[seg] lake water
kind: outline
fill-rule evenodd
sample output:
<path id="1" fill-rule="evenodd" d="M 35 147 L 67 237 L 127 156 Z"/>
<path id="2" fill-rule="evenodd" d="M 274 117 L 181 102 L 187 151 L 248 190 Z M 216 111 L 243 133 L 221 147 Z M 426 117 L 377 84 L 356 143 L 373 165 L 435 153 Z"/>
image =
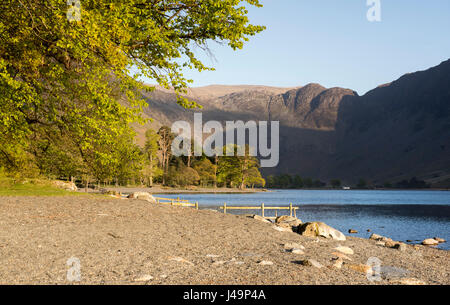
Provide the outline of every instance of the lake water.
<path id="1" fill-rule="evenodd" d="M 368 238 L 373 232 L 400 241 L 412 240 L 412 243 L 419 243 L 426 238 L 439 237 L 450 240 L 450 191 L 361 190 L 274 190 L 270 192 L 266 192 L 251 194 L 168 194 L 163 197 L 188 199 L 193 202 L 198 201 L 200 208 L 217 208 L 226 202 L 228 206 L 260 206 L 262 202 L 267 206 L 288 206 L 292 202 L 294 206 L 298 206 L 297 217 L 304 222 L 315 221 L 322 221 L 346 234 L 349 229 L 355 229 L 360 233 L 351 235 Z M 231 210 L 230 213 L 258 214 L 262 211 L 236 210 Z M 439 246 L 443 249 L 450 250 L 450 241 Z M 265 216 L 275 216 L 273 211 L 265 211 Z M 279 211 L 277 215 L 288 214 L 290 211 Z M 367 232 L 368 228 L 372 232 Z"/>

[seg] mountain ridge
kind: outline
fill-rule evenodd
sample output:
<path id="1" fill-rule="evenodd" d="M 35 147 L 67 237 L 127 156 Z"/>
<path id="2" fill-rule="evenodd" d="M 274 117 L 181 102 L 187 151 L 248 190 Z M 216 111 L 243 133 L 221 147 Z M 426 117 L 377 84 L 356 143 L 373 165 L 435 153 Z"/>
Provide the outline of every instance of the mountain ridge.
<path id="1" fill-rule="evenodd" d="M 337 87 L 327 88 L 315 83 L 307 84 L 301 87 L 289 88 L 271 87 L 277 90 L 265 90 L 266 86 L 225 86 L 227 90 L 235 91 L 221 96 L 223 91 L 216 93 L 214 97 L 205 97 L 198 100 L 204 109 L 186 110 L 176 104 L 176 98 L 174 93 L 157 90 L 145 96 L 149 106 L 144 112 L 147 116 L 156 118 L 155 128 L 162 124 L 168 125 L 177 120 L 184 120 L 192 122 L 193 112 L 203 112 L 203 121 L 214 120 L 222 122 L 229 120 L 252 120 L 259 121 L 280 120 L 280 165 L 276 168 L 264 169 L 265 174 L 287 173 L 327 180 L 338 178 L 352 183 L 362 178 L 378 183 L 409 178 L 416 176 L 426 179 L 432 183 L 450 183 L 450 81 L 450 60 L 446 60 L 439 65 L 426 70 L 406 74 L 387 84 L 381 85 L 360 96 L 355 90 Z"/>

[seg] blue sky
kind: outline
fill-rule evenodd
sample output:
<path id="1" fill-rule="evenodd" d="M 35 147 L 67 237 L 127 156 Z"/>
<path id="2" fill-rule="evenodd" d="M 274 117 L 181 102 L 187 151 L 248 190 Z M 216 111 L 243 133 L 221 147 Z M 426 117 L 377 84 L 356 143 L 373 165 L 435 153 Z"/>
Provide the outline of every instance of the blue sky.
<path id="1" fill-rule="evenodd" d="M 186 70 L 186 75 L 194 80 L 193 86 L 203 86 L 213 84 L 253 84 L 288 87 L 305 85 L 312 82 L 319 83 L 327 87 L 340 87 L 351 88 L 361 94 L 379 85 L 396 79 L 406 73 L 426 69 L 450 58 L 450 0 L 381 0 L 381 22 L 369 22 L 366 17 L 369 8 L 364 0 L 262 0 L 263 8 L 251 8 L 249 13 L 251 22 L 267 26 L 267 30 L 251 39 L 242 50 L 235 51 L 211 42 L 210 47 L 214 55 L 214 59 L 204 55 L 199 56 L 206 64 L 215 66 L 216 71 L 199 73 Z"/>

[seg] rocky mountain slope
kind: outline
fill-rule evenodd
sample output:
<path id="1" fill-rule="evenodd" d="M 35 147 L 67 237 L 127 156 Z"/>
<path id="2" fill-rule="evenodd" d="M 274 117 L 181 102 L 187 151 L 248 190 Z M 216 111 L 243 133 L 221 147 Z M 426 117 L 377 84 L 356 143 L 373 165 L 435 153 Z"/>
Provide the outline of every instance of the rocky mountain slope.
<path id="1" fill-rule="evenodd" d="M 380 86 L 360 97 L 354 90 L 339 88 L 326 88 L 316 83 L 293 89 L 288 89 L 258 86 L 215 86 L 194 89 L 190 97 L 198 100 L 204 109 L 199 110 L 186 110 L 177 105 L 174 94 L 167 91 L 157 90 L 146 96 L 149 106 L 145 111 L 146 115 L 155 119 L 153 128 L 163 124 L 169 125 L 176 120 L 192 121 L 194 112 L 202 111 L 204 120 L 217 120 L 223 122 L 229 120 L 280 120 L 280 164 L 275 168 L 264 169 L 265 174 L 287 173 L 327 180 L 338 178 L 351 184 L 362 178 L 377 184 L 382 184 L 387 181 L 394 182 L 411 178 L 415 176 L 441 187 L 450 186 L 450 59 L 439 65 L 428 70 L 407 74 L 392 83 Z"/>

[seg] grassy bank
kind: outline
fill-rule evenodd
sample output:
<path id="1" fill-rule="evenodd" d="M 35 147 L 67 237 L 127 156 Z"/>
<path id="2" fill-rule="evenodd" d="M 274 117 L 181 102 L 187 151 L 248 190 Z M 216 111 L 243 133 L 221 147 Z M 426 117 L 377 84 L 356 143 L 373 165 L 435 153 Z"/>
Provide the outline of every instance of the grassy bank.
<path id="1" fill-rule="evenodd" d="M 43 179 L 16 179 L 2 176 L 4 177 L 0 177 L 0 196 L 75 196 L 86 195 L 78 192 L 73 192 L 62 189 L 55 186 L 51 181 Z"/>

